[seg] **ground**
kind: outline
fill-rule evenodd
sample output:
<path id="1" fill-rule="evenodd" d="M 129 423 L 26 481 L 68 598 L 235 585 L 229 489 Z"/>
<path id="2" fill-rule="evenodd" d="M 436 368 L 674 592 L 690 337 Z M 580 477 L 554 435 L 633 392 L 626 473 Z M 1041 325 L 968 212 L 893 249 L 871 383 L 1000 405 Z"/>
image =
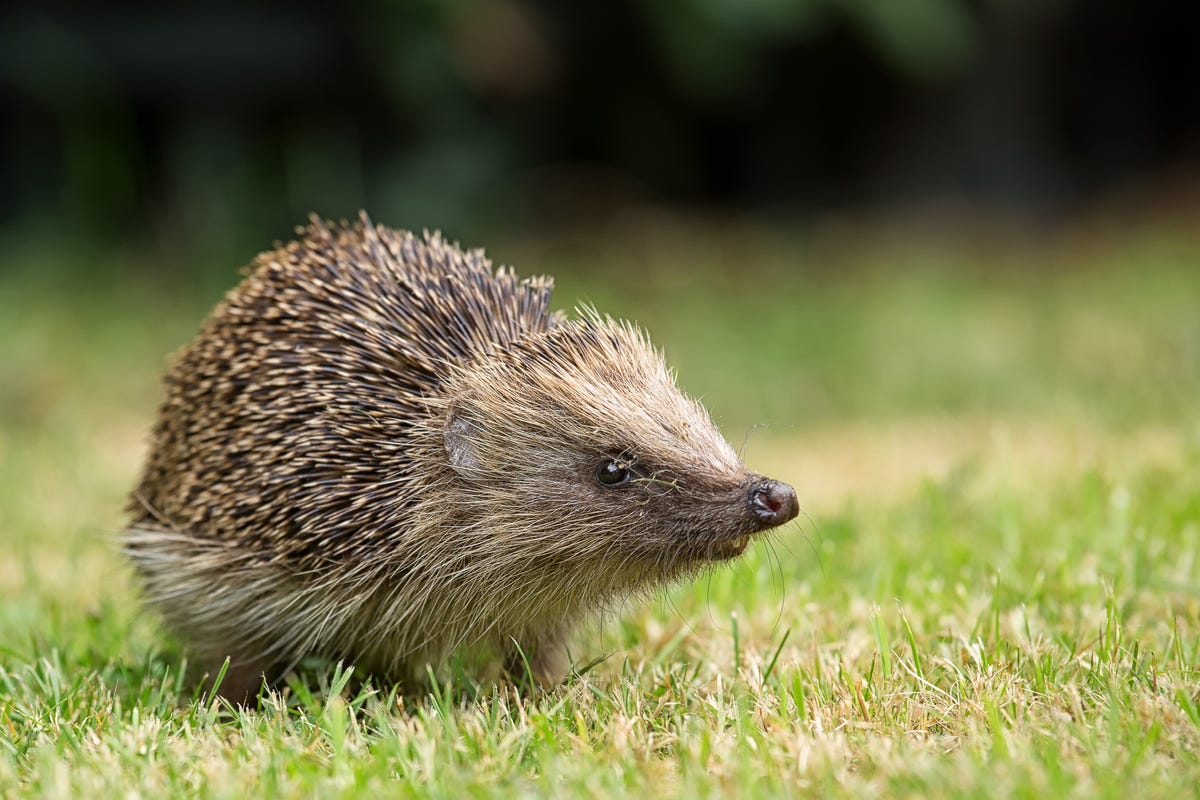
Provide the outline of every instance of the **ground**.
<path id="1" fill-rule="evenodd" d="M 654 233 L 585 247 L 514 244 L 497 254 L 520 268 L 560 273 L 559 303 L 579 298 L 646 324 L 691 392 L 701 395 L 751 466 L 795 485 L 805 514 L 727 568 L 625 609 L 579 637 L 572 650 L 578 675 L 537 699 L 458 676 L 413 699 L 359 685 L 346 669 L 316 667 L 254 711 L 231 710 L 202 695 L 183 675 L 186 654 L 138 604 L 136 586 L 118 551 L 124 495 L 134 479 L 157 397 L 156 377 L 170 351 L 185 341 L 234 269 L 204 283 L 97 261 L 66 272 L 38 268 L 41 254 L 22 254 L 0 283 L 0 540 L 8 556 L 0 560 L 0 791 L 21 796 L 567 796 L 1015 796 L 1196 796 L 1200 782 L 1200 457 L 1200 239 L 1180 228 L 1144 226 L 1117 234 L 1092 231 L 1026 238 L 991 234 L 930 245 L 927 238 L 844 233 L 795 242 L 758 232 Z"/>

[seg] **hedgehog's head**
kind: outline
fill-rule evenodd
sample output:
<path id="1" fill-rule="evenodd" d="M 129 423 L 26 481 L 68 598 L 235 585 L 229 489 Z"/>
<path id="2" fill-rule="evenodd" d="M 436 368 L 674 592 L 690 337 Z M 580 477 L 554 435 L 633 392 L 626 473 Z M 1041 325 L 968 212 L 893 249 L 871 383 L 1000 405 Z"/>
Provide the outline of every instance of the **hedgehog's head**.
<path id="1" fill-rule="evenodd" d="M 632 325 L 587 312 L 582 318 L 518 340 L 502 353 L 470 364 L 450 382 L 445 414 L 438 414 L 455 491 L 440 497 L 449 504 L 461 498 L 490 532 L 503 537 L 513 550 L 610 565 L 615 570 L 630 566 L 647 575 L 667 576 L 742 553 L 752 535 L 794 519 L 799 505 L 792 487 L 747 470 L 702 406 L 679 390 L 660 355 Z"/>

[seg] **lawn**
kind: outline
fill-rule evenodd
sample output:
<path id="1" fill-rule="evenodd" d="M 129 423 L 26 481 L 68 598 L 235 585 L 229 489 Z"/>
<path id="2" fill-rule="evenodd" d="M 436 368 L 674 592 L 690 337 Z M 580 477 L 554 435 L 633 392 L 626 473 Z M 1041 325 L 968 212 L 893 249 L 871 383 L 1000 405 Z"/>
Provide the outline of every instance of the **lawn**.
<path id="1" fill-rule="evenodd" d="M 557 273 L 561 306 L 580 298 L 643 323 L 753 467 L 796 485 L 806 514 L 731 566 L 628 608 L 579 636 L 572 650 L 581 675 L 535 699 L 459 677 L 403 699 L 334 667 L 311 669 L 254 711 L 233 710 L 205 697 L 183 676 L 186 654 L 138 604 L 136 586 L 118 551 L 124 496 L 135 477 L 167 354 L 186 341 L 237 265 L 202 282 L 102 259 L 64 274 L 24 252 L 0 279 L 0 714 L 0 789 L 6 795 L 93 798 L 143 796 L 729 796 L 1196 796 L 1200 774 L 1200 238 L 1179 229 L 1145 227 L 1117 234 L 1092 230 L 1036 239 L 931 242 L 915 236 L 843 235 L 788 241 L 764 232 L 708 231 L 605 238 L 601 244 L 515 242 L 492 252 L 525 272 Z"/>

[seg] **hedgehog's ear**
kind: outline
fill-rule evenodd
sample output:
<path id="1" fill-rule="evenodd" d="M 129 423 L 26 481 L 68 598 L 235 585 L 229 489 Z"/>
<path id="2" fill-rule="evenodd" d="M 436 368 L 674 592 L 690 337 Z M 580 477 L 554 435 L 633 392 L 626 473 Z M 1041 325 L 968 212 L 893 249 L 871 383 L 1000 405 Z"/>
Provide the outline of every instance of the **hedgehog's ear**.
<path id="1" fill-rule="evenodd" d="M 460 476 L 467 477 L 481 469 L 482 463 L 478 453 L 478 441 L 481 432 L 478 424 L 468 417 L 461 401 L 455 401 L 448 408 L 443 435 L 445 447 L 450 465 Z"/>

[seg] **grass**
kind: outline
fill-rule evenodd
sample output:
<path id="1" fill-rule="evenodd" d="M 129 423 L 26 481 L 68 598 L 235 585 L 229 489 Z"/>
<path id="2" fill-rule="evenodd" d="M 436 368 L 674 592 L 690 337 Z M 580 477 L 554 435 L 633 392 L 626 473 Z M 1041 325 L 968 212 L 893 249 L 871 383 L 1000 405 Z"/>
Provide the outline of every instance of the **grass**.
<path id="1" fill-rule="evenodd" d="M 223 708 L 182 677 L 187 655 L 139 607 L 130 574 L 114 551 L 124 496 L 138 466 L 164 354 L 187 339 L 214 293 L 146 274 L 81 287 L 23 269 L 0 281 L 0 679 L 0 791 L 8 795 L 64 797 L 153 796 L 707 796 L 1196 796 L 1200 780 L 1200 333 L 1195 321 L 1200 240 L 1166 231 L 1139 231 L 1105 239 L 979 249 L 876 241 L 833 249 L 781 247 L 765 239 L 683 244 L 665 235 L 636 251 L 514 248 L 507 260 L 559 273 L 562 302 L 578 295 L 647 324 L 692 391 L 704 395 L 735 443 L 758 421 L 747 450 L 750 465 L 795 483 L 809 516 L 727 568 L 609 618 L 575 643 L 577 667 L 605 658 L 554 692 L 533 699 L 461 678 L 405 700 L 354 681 L 346 669 L 314 669 L 251 713 Z"/>

